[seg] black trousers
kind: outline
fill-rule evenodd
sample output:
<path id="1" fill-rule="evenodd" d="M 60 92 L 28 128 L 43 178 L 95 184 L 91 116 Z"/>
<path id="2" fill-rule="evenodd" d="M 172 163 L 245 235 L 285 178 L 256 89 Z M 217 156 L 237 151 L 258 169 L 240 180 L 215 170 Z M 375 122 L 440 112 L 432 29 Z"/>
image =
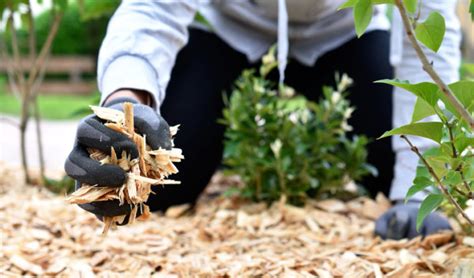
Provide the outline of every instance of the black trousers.
<path id="1" fill-rule="evenodd" d="M 223 102 L 222 93 L 230 91 L 233 83 L 243 70 L 250 67 L 258 67 L 258 64 L 250 64 L 244 55 L 233 49 L 214 34 L 198 30 L 191 29 L 189 42 L 179 53 L 172 73 L 165 100 L 161 107 L 161 113 L 170 125 L 182 124 L 180 130 L 175 140 L 176 146 L 183 149 L 185 160 L 177 165 L 180 171 L 173 179 L 180 180 L 182 184 L 156 188 L 156 194 L 150 196 L 149 204 L 152 210 L 163 210 L 172 205 L 193 202 L 205 188 L 216 169 L 220 165 L 222 156 L 224 127 L 216 122 L 222 116 Z M 311 100 L 319 100 L 323 85 L 335 85 L 335 72 L 346 73 L 355 80 L 349 96 L 351 102 L 356 108 L 350 123 L 354 128 L 354 132 L 364 134 L 374 139 L 369 146 L 369 162 L 379 169 L 379 177 L 369 177 L 361 183 L 373 194 L 379 191 L 388 194 L 393 174 L 394 155 L 392 151 L 390 140 L 374 140 L 392 126 L 392 90 L 390 86 L 381 84 L 373 84 L 374 80 L 392 78 L 392 69 L 389 63 L 389 33 L 384 31 L 374 31 L 366 34 L 361 39 L 354 39 L 321 57 L 312 68 L 305 66 L 294 60 L 290 60 L 286 72 L 286 83 Z"/>

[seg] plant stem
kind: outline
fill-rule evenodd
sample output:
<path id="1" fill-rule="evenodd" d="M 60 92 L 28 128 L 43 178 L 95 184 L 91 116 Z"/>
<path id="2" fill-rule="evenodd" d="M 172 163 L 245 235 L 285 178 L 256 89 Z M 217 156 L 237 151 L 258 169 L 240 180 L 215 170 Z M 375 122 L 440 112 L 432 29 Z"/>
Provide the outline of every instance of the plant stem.
<path id="1" fill-rule="evenodd" d="M 0 36 L 0 57 L 2 60 L 2 62 L 6 64 L 7 75 L 8 77 L 8 82 L 12 91 L 14 95 L 18 96 L 20 95 L 20 91 L 18 87 L 17 82 L 15 79 L 16 74 L 15 71 L 15 66 L 13 63 L 12 59 L 10 59 L 8 53 L 6 45 L 1 35 Z"/>
<path id="2" fill-rule="evenodd" d="M 11 39 L 11 44 L 13 55 L 13 70 L 15 73 L 19 84 L 20 90 L 20 98 L 22 102 L 21 108 L 20 131 L 20 146 L 22 166 L 24 173 L 24 179 L 27 184 L 31 183 L 31 179 L 29 175 L 28 165 L 26 151 L 26 130 L 29 117 L 29 100 L 28 95 L 29 91 L 26 87 L 25 79 L 21 63 L 19 47 L 15 27 L 15 22 L 13 14 L 12 2 L 10 0 L 10 7 L 9 5 L 10 13 L 8 20 L 10 25 Z"/>
<path id="3" fill-rule="evenodd" d="M 451 124 L 447 123 L 446 122 L 446 127 L 447 125 L 450 140 L 450 144 L 452 148 L 452 154 L 453 158 L 457 158 L 458 156 L 456 148 L 454 142 L 454 137 Z"/>
<path id="4" fill-rule="evenodd" d="M 463 182 L 463 184 L 467 191 L 468 197 L 469 198 L 473 198 L 473 193 L 468 184 L 465 178 L 463 171 L 462 164 L 460 164 L 455 171 L 459 172 L 460 175 Z M 448 129 L 449 136 L 453 154 L 453 158 L 458 158 L 458 154 L 455 145 L 455 140 L 454 138 L 451 124 L 447 123 L 446 124 L 446 125 Z M 465 196 L 464 192 L 461 191 L 463 196 L 464 194 Z"/>
<path id="5" fill-rule="evenodd" d="M 23 100 L 22 105 L 21 111 L 20 128 L 20 146 L 21 156 L 22 166 L 24 173 L 25 183 L 30 184 L 32 180 L 31 179 L 29 175 L 28 165 L 26 151 L 26 130 L 29 118 L 29 105 L 30 104 Z"/>
<path id="6" fill-rule="evenodd" d="M 39 112 L 39 108 L 38 104 L 37 97 L 33 97 L 31 105 L 32 103 L 33 114 L 35 122 L 36 127 L 37 143 L 38 151 L 39 155 L 40 173 L 40 181 L 41 185 L 45 185 L 45 164 L 43 146 L 42 140 L 41 125 L 41 120 Z"/>
<path id="7" fill-rule="evenodd" d="M 470 225 L 474 226 L 474 222 L 466 215 L 464 211 L 456 201 L 448 190 L 443 184 L 441 180 L 426 159 L 422 156 L 417 147 L 413 145 L 411 141 L 404 135 L 399 136 L 406 141 L 410 147 L 413 152 L 417 155 L 422 162 L 427 168 L 432 177 L 434 178 L 437 183 L 439 188 L 448 199 L 456 208 L 458 211 L 466 220 Z"/>
<path id="8" fill-rule="evenodd" d="M 29 42 L 30 62 L 31 64 L 34 60 L 35 55 L 36 57 L 36 35 L 35 31 L 34 18 L 32 12 L 31 4 L 31 0 L 29 2 L 27 13 L 28 18 Z"/>
<path id="9" fill-rule="evenodd" d="M 52 44 L 59 28 L 60 23 L 62 18 L 62 13 L 58 13 L 54 15 L 54 19 L 52 25 L 45 42 L 38 56 L 35 60 L 32 68 L 29 75 L 28 82 L 29 87 L 32 87 L 39 73 L 46 64 L 45 62 L 48 55 L 49 55 Z M 36 95 L 38 92 L 31 92 Z"/>
<path id="10" fill-rule="evenodd" d="M 457 98 L 452 91 L 444 82 L 438 74 L 434 69 L 432 65 L 429 61 L 421 46 L 417 40 L 415 36 L 414 30 L 409 17 L 408 13 L 404 4 L 402 0 L 395 0 L 395 4 L 399 10 L 403 23 L 408 38 L 416 52 L 422 64 L 423 69 L 432 79 L 438 86 L 442 92 L 446 97 L 448 101 L 468 124 L 473 131 L 474 129 L 474 119 L 468 111 Z"/>
<path id="11" fill-rule="evenodd" d="M 11 63 L 13 72 L 16 76 L 20 89 L 19 90 L 22 99 L 25 96 L 22 96 L 26 93 L 24 90 L 25 79 L 20 59 L 20 53 L 18 44 L 17 35 L 14 27 L 15 23 L 14 17 L 12 11 L 8 19 L 10 27 L 11 39 L 11 44 L 13 56 L 13 62 Z"/>

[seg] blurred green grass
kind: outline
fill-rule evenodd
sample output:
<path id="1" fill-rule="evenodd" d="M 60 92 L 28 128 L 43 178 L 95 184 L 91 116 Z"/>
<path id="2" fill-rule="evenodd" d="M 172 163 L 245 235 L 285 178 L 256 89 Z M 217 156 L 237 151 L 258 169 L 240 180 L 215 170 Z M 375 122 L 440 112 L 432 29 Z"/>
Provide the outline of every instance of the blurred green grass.
<path id="1" fill-rule="evenodd" d="M 39 95 L 38 100 L 40 113 L 43 119 L 59 120 L 80 118 L 84 115 L 79 111 L 84 111 L 90 104 L 96 104 L 98 92 L 87 96 L 61 95 Z M 0 114 L 4 114 L 16 116 L 20 116 L 20 102 L 14 95 L 0 90 Z"/>

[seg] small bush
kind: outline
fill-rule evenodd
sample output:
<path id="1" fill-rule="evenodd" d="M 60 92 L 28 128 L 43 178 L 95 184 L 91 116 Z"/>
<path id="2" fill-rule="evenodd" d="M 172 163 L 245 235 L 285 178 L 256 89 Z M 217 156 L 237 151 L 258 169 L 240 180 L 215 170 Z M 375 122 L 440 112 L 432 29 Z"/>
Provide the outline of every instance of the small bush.
<path id="1" fill-rule="evenodd" d="M 221 121 L 227 126 L 225 136 L 224 163 L 230 168 L 227 172 L 240 175 L 245 185 L 239 192 L 242 196 L 256 200 L 270 201 L 279 200 L 284 194 L 288 201 L 294 204 L 301 204 L 306 198 L 325 197 L 336 194 L 343 189 L 343 185 L 352 180 L 359 180 L 364 176 L 376 170 L 366 163 L 367 152 L 365 147 L 369 139 L 363 136 L 355 136 L 350 139 L 346 133 L 352 129 L 347 122 L 353 110 L 345 96 L 345 91 L 349 85 L 350 78 L 344 76 L 337 89 L 324 86 L 322 99 L 317 103 L 307 100 L 304 96 L 295 95 L 292 88 L 285 86 L 278 86 L 264 77 L 276 64 L 269 55 L 265 57 L 271 63 L 264 63 L 259 77 L 254 70 L 246 70 L 237 81 L 230 98 L 226 100 L 226 107 L 223 112 L 225 118 Z"/>

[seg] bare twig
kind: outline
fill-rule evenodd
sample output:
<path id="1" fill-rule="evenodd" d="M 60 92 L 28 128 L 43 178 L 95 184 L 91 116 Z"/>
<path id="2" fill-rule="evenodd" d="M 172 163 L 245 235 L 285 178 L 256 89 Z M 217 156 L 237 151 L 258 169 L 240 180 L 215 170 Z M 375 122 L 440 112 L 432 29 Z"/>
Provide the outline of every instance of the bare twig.
<path id="1" fill-rule="evenodd" d="M 28 19 L 29 39 L 30 62 L 33 62 L 35 57 L 36 57 L 36 36 L 34 18 L 32 12 L 31 4 L 31 0 L 30 0 L 27 12 Z"/>
<path id="2" fill-rule="evenodd" d="M 395 4 L 399 10 L 407 36 L 416 52 L 417 55 L 422 63 L 423 69 L 433 80 L 438 86 L 442 92 L 446 97 L 448 101 L 468 124 L 469 124 L 470 128 L 474 130 L 474 119 L 471 115 L 467 110 L 457 98 L 452 91 L 444 82 L 438 74 L 434 69 L 432 65 L 429 61 L 421 46 L 417 40 L 415 36 L 414 30 L 409 17 L 408 13 L 404 4 L 402 0 L 395 0 Z"/>
<path id="3" fill-rule="evenodd" d="M 435 180 L 438 186 L 438 187 L 448 199 L 456 208 L 458 211 L 466 220 L 470 225 L 474 226 L 474 222 L 466 215 L 464 211 L 456 201 L 448 190 L 444 185 L 434 170 L 428 162 L 421 154 L 417 147 L 413 145 L 411 141 L 404 135 L 399 136 L 406 141 L 410 147 L 412 151 L 416 154 L 428 170 L 430 174 Z"/>
<path id="4" fill-rule="evenodd" d="M 11 64 L 13 65 L 12 69 L 16 77 L 19 84 L 20 90 L 24 89 L 25 79 L 23 71 L 23 70 L 21 66 L 20 59 L 20 54 L 16 31 L 14 26 L 15 22 L 13 12 L 11 12 L 8 19 L 10 28 L 11 36 L 11 44 L 13 55 L 14 62 Z M 25 93 L 27 93 L 23 91 L 20 91 L 21 97 L 23 98 Z"/>
<path id="5" fill-rule="evenodd" d="M 469 198 L 473 198 L 473 193 L 466 180 L 463 171 L 462 164 L 459 165 L 459 166 L 455 171 L 459 172 L 464 186 L 467 191 L 468 196 Z M 447 122 L 446 126 L 448 127 L 448 131 L 450 140 L 450 143 L 452 148 L 453 158 L 458 158 L 458 153 L 456 149 L 454 141 L 455 141 L 453 133 L 451 124 Z M 466 195 L 462 192 L 461 190 L 462 195 Z"/>
<path id="6" fill-rule="evenodd" d="M 13 61 L 9 57 L 7 47 L 4 41 L 2 36 L 0 34 L 0 56 L 2 60 L 3 63 L 6 63 L 6 68 L 7 72 L 8 82 L 14 95 L 18 97 L 21 95 L 20 91 L 18 87 L 17 82 L 15 79 L 15 75 Z"/>
<path id="7" fill-rule="evenodd" d="M 40 173 L 40 182 L 44 184 L 45 174 L 45 164 L 43 147 L 41 127 L 41 122 L 39 110 L 37 94 L 36 94 L 38 87 L 39 83 L 41 83 L 43 79 L 45 70 L 45 66 L 41 66 L 39 74 L 35 81 L 28 83 L 29 88 L 29 94 L 31 108 L 33 112 L 33 116 L 35 121 L 37 140 L 37 145 L 39 157 Z M 37 54 L 36 51 L 36 34 L 34 18 L 32 13 L 31 4 L 31 0 L 30 0 L 28 8 L 29 30 L 29 41 L 30 61 L 32 64 L 35 59 Z M 41 63 L 46 64 L 45 59 Z M 49 50 L 48 48 L 47 54 L 49 54 Z"/>
<path id="8" fill-rule="evenodd" d="M 39 108 L 37 99 L 36 98 L 32 100 L 32 107 L 34 119 L 35 120 L 37 139 L 37 144 L 39 156 L 40 172 L 40 180 L 42 184 L 44 184 L 45 176 L 45 164 L 43 146 L 42 140 L 41 125 L 41 120 L 39 112 Z"/>
<path id="9" fill-rule="evenodd" d="M 35 61 L 29 76 L 28 83 L 29 87 L 32 87 L 38 75 L 42 68 L 46 66 L 45 61 L 50 52 L 51 47 L 58 30 L 63 15 L 62 11 L 58 13 L 55 13 L 53 22 L 50 31 L 46 40 L 38 56 Z M 38 92 L 31 92 L 36 95 Z"/>
<path id="10" fill-rule="evenodd" d="M 19 48 L 16 30 L 15 29 L 15 23 L 13 9 L 11 0 L 9 3 L 10 14 L 8 18 L 11 35 L 11 44 L 13 55 L 13 60 L 14 60 L 12 69 L 16 76 L 18 81 L 22 103 L 21 108 L 21 117 L 19 126 L 20 132 L 20 146 L 22 166 L 24 173 L 26 183 L 31 183 L 31 179 L 29 175 L 28 164 L 26 154 L 26 130 L 28 122 L 29 116 L 29 90 L 26 83 L 24 73 L 21 65 Z"/>

